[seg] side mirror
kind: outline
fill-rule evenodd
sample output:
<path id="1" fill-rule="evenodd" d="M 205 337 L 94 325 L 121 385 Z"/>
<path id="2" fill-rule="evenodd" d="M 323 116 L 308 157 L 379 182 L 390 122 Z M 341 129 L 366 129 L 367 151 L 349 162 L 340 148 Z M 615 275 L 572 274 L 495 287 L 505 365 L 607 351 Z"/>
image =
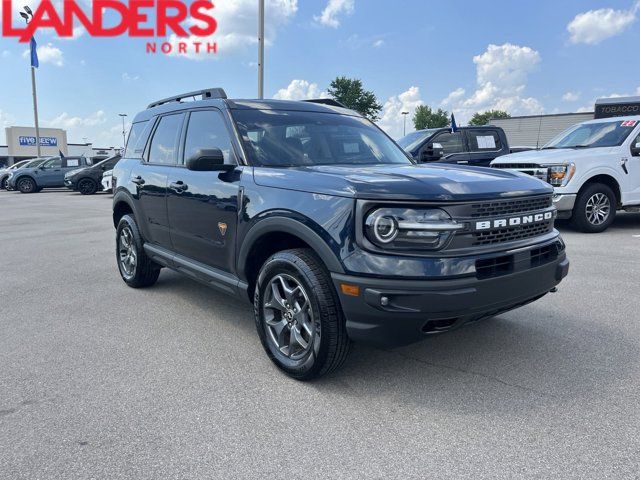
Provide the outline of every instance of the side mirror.
<path id="1" fill-rule="evenodd" d="M 444 154 L 444 150 L 441 144 L 437 143 L 428 143 L 425 147 L 421 152 L 420 157 L 420 162 L 425 162 L 436 161 L 442 158 Z"/>
<path id="2" fill-rule="evenodd" d="M 186 159 L 185 165 L 188 170 L 197 171 L 224 171 L 233 169 L 235 165 L 224 164 L 224 157 L 222 151 L 216 147 L 212 149 L 202 149 L 198 150 L 190 157 Z"/>
<path id="3" fill-rule="evenodd" d="M 634 156 L 640 156 L 640 142 L 639 142 L 634 145 L 632 145 L 631 150 L 631 155 Z"/>

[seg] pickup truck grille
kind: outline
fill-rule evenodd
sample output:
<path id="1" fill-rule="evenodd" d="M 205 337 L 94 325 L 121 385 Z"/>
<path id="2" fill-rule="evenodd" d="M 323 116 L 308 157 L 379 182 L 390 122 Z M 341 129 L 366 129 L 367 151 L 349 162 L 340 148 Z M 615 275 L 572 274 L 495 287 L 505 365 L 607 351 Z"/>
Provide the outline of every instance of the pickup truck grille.
<path id="1" fill-rule="evenodd" d="M 545 209 L 551 207 L 552 203 L 552 196 L 535 197 L 522 199 L 506 200 L 473 204 L 471 217 L 474 218 L 499 216 L 530 212 Z"/>
<path id="2" fill-rule="evenodd" d="M 548 168 L 535 164 L 512 164 L 499 163 L 491 165 L 492 168 L 515 170 L 529 175 L 539 179 L 548 183 Z"/>
<path id="3" fill-rule="evenodd" d="M 530 238 L 545 234 L 551 231 L 553 227 L 553 220 L 527 225 L 522 225 L 515 227 L 504 228 L 474 233 L 474 246 L 491 245 L 518 240 Z"/>

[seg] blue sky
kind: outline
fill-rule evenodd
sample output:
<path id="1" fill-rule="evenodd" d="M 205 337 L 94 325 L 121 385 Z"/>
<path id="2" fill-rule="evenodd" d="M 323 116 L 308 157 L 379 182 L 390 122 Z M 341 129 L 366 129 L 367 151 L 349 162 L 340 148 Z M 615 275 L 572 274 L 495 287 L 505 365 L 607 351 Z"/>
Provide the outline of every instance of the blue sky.
<path id="1" fill-rule="evenodd" d="M 640 94 L 637 46 L 640 42 L 640 3 L 629 0 L 499 0 L 490 2 L 409 0 L 392 2 L 380 0 L 267 0 L 266 96 L 297 99 L 324 94 L 331 80 L 339 75 L 361 78 L 385 107 L 379 124 L 395 137 L 402 133 L 402 110 L 413 111 L 420 103 L 455 111 L 460 124 L 465 122 L 473 112 L 500 107 L 515 115 L 588 110 L 598 96 Z M 68 129 L 70 142 L 82 142 L 84 137 L 98 146 L 120 145 L 120 111 L 132 116 L 150 101 L 181 92 L 222 85 L 231 98 L 255 98 L 257 90 L 256 48 L 257 0 L 217 0 L 214 12 L 220 26 L 213 38 L 218 44 L 218 55 L 182 56 L 144 53 L 146 40 L 123 37 L 104 39 L 91 38 L 80 30 L 74 39 L 59 39 L 54 33 L 38 32 L 41 65 L 37 72 L 41 124 Z M 0 94 L 0 126 L 33 124 L 29 66 L 24 47 L 14 38 L 0 37 L 0 61 L 2 76 Z M 26 4 L 36 6 L 38 2 L 26 0 Z M 5 141 L 2 127 L 0 143 Z"/>

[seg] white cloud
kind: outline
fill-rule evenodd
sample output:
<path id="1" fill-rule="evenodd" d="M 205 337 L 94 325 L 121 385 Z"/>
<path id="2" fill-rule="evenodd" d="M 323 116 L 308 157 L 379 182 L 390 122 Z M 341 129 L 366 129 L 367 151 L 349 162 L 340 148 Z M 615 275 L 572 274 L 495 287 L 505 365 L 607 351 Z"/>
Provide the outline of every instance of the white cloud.
<path id="1" fill-rule="evenodd" d="M 48 44 L 37 46 L 37 54 L 39 62 L 44 64 L 48 63 L 60 67 L 64 66 L 64 59 L 62 50 L 56 47 L 51 43 L 46 43 Z M 29 58 L 30 54 L 30 50 L 26 50 L 22 53 L 24 58 Z"/>
<path id="2" fill-rule="evenodd" d="M 5 59 L 10 57 L 11 56 L 11 52 L 7 50 L 3 50 L 0 55 L 1 58 L 5 58 Z"/>
<path id="3" fill-rule="evenodd" d="M 99 110 L 86 117 L 71 116 L 65 111 L 53 119 L 43 122 L 47 125 L 55 128 L 72 129 L 82 127 L 92 127 L 104 124 L 106 121 L 106 115 L 104 111 Z"/>
<path id="4" fill-rule="evenodd" d="M 373 42 L 373 47 L 375 48 L 379 48 L 385 45 L 385 41 L 383 39 L 379 39 Z"/>
<path id="5" fill-rule="evenodd" d="M 446 98 L 442 100 L 441 105 L 454 112 L 459 123 L 466 123 L 475 112 L 481 112 L 492 109 L 506 110 L 513 115 L 527 115 L 543 113 L 544 109 L 539 100 L 524 95 L 529 75 L 537 69 L 541 59 L 540 54 L 529 47 L 506 43 L 502 45 L 489 45 L 484 53 L 474 57 L 473 61 L 476 65 L 476 73 L 477 89 L 467 97 L 464 89 L 458 88 L 450 93 Z"/>
<path id="6" fill-rule="evenodd" d="M 457 89 L 451 92 L 446 98 L 441 101 L 441 106 L 443 107 L 447 107 L 450 105 L 454 104 L 464 96 L 466 92 L 464 88 L 457 88 Z"/>
<path id="7" fill-rule="evenodd" d="M 577 101 L 580 97 L 580 93 L 576 92 L 568 91 L 562 96 L 562 100 L 566 101 L 567 102 L 573 102 Z"/>
<path id="8" fill-rule="evenodd" d="M 314 16 L 314 20 L 321 25 L 326 27 L 337 28 L 340 24 L 339 16 L 344 15 L 350 15 L 354 12 L 355 6 L 355 0 L 329 0 L 326 6 L 319 16 Z"/>
<path id="9" fill-rule="evenodd" d="M 376 123 L 392 137 L 397 139 L 403 136 L 403 126 L 405 119 L 401 112 L 409 112 L 406 119 L 407 133 L 414 130 L 412 119 L 417 107 L 424 104 L 418 87 L 412 85 L 408 90 L 396 96 L 392 96 L 384 103 L 381 118 Z"/>
<path id="10" fill-rule="evenodd" d="M 316 83 L 311 83 L 305 80 L 297 79 L 293 79 L 287 87 L 279 90 L 274 96 L 275 99 L 284 100 L 303 100 L 313 98 L 328 98 L 328 93 L 325 91 L 321 91 Z"/>
<path id="11" fill-rule="evenodd" d="M 127 83 L 136 81 L 140 79 L 139 75 L 131 75 L 126 72 L 122 74 L 122 78 L 123 82 Z"/>
<path id="12" fill-rule="evenodd" d="M 245 52 L 249 47 L 256 46 L 258 42 L 256 33 L 258 20 L 258 9 L 256 0 L 235 0 L 231 1 L 216 2 L 211 14 L 216 18 L 218 25 L 216 32 L 210 37 L 182 37 L 172 34 L 167 40 L 174 47 L 171 55 L 196 60 L 215 59 L 219 56 L 227 56 Z M 265 8 L 268 13 L 265 19 L 265 46 L 271 46 L 276 39 L 278 30 L 289 22 L 295 15 L 298 9 L 298 0 L 266 0 Z M 206 44 L 212 44 L 217 42 L 218 54 L 207 53 Z M 178 53 L 177 45 L 184 41 L 187 45 L 187 53 Z M 197 54 L 194 42 L 202 42 L 201 52 Z M 189 23 L 203 26 L 202 22 L 193 21 Z"/>
<path id="13" fill-rule="evenodd" d="M 606 39 L 620 34 L 632 25 L 636 20 L 636 14 L 640 8 L 640 1 L 636 1 L 631 9 L 627 10 L 614 10 L 610 8 L 604 8 L 596 10 L 591 10 L 577 15 L 567 26 L 567 30 L 570 34 L 570 39 L 572 43 L 577 44 L 582 43 L 590 45 L 596 45 Z"/>

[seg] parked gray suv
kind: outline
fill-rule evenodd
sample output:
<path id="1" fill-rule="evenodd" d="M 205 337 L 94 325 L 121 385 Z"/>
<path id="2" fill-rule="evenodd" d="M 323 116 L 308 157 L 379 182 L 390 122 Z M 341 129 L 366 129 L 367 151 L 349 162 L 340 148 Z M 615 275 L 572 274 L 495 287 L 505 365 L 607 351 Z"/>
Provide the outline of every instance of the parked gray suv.
<path id="1" fill-rule="evenodd" d="M 53 188 L 64 187 L 64 180 L 65 174 L 71 170 L 91 165 L 91 161 L 83 157 L 53 157 L 36 167 L 22 168 L 16 171 L 8 180 L 7 184 L 9 188 L 18 190 L 22 193 L 31 193 L 38 192 L 44 188 Z"/>

